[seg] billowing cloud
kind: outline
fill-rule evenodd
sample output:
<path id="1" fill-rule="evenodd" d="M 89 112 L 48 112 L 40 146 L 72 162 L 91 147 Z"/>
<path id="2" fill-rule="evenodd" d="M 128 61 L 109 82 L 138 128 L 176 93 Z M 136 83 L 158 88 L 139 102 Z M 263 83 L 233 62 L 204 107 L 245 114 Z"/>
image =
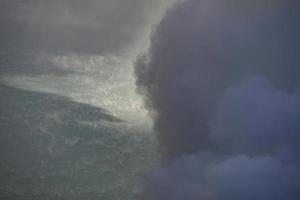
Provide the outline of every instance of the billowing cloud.
<path id="1" fill-rule="evenodd" d="M 299 138 L 299 128 L 300 93 L 290 94 L 274 88 L 264 79 L 260 77 L 254 77 L 237 86 L 233 86 L 226 91 L 217 110 L 216 118 L 213 122 L 210 141 L 211 147 L 210 151 L 201 151 L 195 154 L 179 156 L 173 159 L 165 166 L 149 175 L 146 191 L 148 197 L 155 200 L 166 199 L 215 199 L 219 200 L 258 199 L 284 199 L 295 200 L 300 198 L 300 190 L 299 148 L 298 144 Z"/>
<path id="2" fill-rule="evenodd" d="M 197 200 L 195 199 L 214 200 L 236 200 L 243 199 L 247 200 L 256 199 L 279 200 L 284 199 L 294 200 L 299 199 L 300 195 L 299 191 L 300 177 L 299 164 L 285 162 L 276 157 L 252 157 L 240 155 L 241 156 L 230 157 L 227 159 L 215 157 L 207 154 L 196 154 L 198 155 L 184 156 L 178 158 L 166 167 L 159 170 L 153 173 L 148 180 L 146 193 L 148 198 L 157 200 L 170 199 L 179 200 L 186 199 Z"/>
<path id="3" fill-rule="evenodd" d="M 292 5 L 293 1 L 283 2 L 280 7 L 272 6 L 272 11 L 268 10 L 253 19 L 248 12 L 241 12 L 242 4 L 231 4 L 221 3 L 217 1 L 188 1 L 178 5 L 165 16 L 152 38 L 152 44 L 148 53 L 138 58 L 136 70 L 138 90 L 145 95 L 147 105 L 156 115 L 156 123 L 155 128 L 160 132 L 159 137 L 163 148 L 171 154 L 197 151 L 201 148 L 206 148 L 209 129 L 209 121 L 218 101 L 229 86 L 242 80 L 246 77 L 258 75 L 265 76 L 271 83 L 278 87 L 293 91 L 299 82 L 299 46 L 295 45 L 299 39 L 297 36 L 300 26 L 294 22 L 300 17 Z M 256 6 L 261 5 L 256 2 Z"/>
<path id="4" fill-rule="evenodd" d="M 284 90 L 279 90 L 275 88 L 265 79 L 261 77 L 247 78 L 241 84 L 231 87 L 225 91 L 224 95 L 221 99 L 215 117 L 211 122 L 211 132 L 210 139 L 220 148 L 222 152 L 227 151 L 227 153 L 254 155 L 269 155 L 279 150 L 277 149 L 291 148 L 294 150 L 300 150 L 297 144 L 300 138 L 299 132 L 300 128 L 299 122 L 300 116 L 300 87 L 295 92 L 289 93 Z"/>
<path id="5" fill-rule="evenodd" d="M 164 161 L 163 167 L 150 175 L 146 187 L 147 197 L 152 200 L 169 199 L 205 199 L 209 200 L 270 199 L 283 199 L 294 200 L 299 199 L 300 172 L 299 167 L 299 150 L 298 146 L 300 126 L 298 125 L 300 108 L 299 99 L 300 74 L 299 45 L 299 4 L 295 1 L 248 1 L 190 0 L 178 4 L 168 12 L 157 28 L 151 39 L 151 46 L 147 52 L 139 57 L 136 63 L 136 70 L 138 91 L 144 95 L 146 105 L 154 120 L 154 124 Z"/>

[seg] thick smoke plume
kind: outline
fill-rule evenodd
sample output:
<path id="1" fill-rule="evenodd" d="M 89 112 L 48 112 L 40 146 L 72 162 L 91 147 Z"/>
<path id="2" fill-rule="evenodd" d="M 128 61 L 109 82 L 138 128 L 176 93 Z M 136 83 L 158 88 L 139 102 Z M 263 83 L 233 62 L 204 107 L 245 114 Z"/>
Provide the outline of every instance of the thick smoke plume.
<path id="1" fill-rule="evenodd" d="M 154 126 L 165 162 L 161 168 L 148 176 L 146 187 L 146 196 L 152 200 L 178 199 L 201 200 L 283 200 L 300 200 L 300 165 L 299 161 L 300 117 L 300 21 L 299 2 L 292 0 L 255 1 L 219 0 L 190 0 L 176 5 L 168 12 L 156 29 L 151 40 L 151 46 L 147 53 L 139 57 L 136 63 L 136 70 L 138 91 L 145 96 L 145 103 L 154 119 Z"/>

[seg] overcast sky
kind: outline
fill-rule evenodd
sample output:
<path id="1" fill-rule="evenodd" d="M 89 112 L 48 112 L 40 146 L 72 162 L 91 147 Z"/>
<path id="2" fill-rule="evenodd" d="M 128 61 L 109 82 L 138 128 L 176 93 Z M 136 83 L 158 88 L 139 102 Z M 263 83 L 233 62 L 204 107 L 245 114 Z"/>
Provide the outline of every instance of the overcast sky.
<path id="1" fill-rule="evenodd" d="M 88 0 L 83 1 L 79 0 L 2 0 L 0 3 L 0 22 L 1 26 L 0 39 L 1 46 L 0 49 L 0 73 L 12 72 L 21 73 L 25 71 L 33 73 L 48 72 L 44 66 L 35 66 L 36 62 L 35 55 L 47 54 L 56 55 L 74 54 L 95 55 L 127 55 L 137 51 L 136 47 L 145 44 L 152 25 L 159 21 L 166 5 L 172 1 L 158 0 Z M 50 66 L 52 63 L 47 63 L 48 67 L 60 71 L 58 66 Z"/>
<path id="2" fill-rule="evenodd" d="M 147 48 L 153 27 L 161 20 L 167 7 L 171 5 L 174 0 L 66 0 L 1 0 L 0 5 L 0 22 L 1 26 L 0 37 L 0 82 L 8 85 L 27 90 L 42 92 L 48 92 L 70 97 L 76 101 L 107 108 L 109 110 L 130 110 L 134 112 L 141 103 L 135 93 L 133 66 L 136 56 Z"/>

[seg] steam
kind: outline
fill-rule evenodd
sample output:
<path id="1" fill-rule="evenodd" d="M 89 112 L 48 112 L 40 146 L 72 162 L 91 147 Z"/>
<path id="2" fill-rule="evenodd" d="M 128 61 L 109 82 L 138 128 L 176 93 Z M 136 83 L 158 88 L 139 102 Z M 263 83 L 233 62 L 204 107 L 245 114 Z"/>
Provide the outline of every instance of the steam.
<path id="1" fill-rule="evenodd" d="M 146 195 L 150 200 L 172 199 L 235 200 L 262 199 L 279 200 L 283 199 L 292 200 L 300 199 L 299 138 L 300 126 L 298 122 L 300 118 L 300 84 L 299 41 L 300 25 L 299 4 L 295 1 L 245 1 L 191 0 L 178 4 L 168 12 L 157 28 L 151 39 L 151 46 L 148 52 L 138 58 L 136 65 L 136 70 L 138 91 L 144 95 L 146 105 L 154 120 L 154 126 L 163 156 L 165 161 L 161 168 L 149 175 L 146 186 Z"/>

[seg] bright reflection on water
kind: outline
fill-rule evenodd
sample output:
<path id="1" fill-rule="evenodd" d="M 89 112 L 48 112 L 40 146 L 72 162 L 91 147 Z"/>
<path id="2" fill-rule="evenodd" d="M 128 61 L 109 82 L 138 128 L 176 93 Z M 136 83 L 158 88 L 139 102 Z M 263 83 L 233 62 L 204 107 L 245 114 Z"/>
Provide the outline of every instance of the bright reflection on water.
<path id="1" fill-rule="evenodd" d="M 67 71 L 63 74 L 56 74 L 32 76 L 13 76 L 1 78 L 3 83 L 18 88 L 33 91 L 42 92 L 46 92 L 72 98 L 74 101 L 108 109 L 113 114 L 127 121 L 138 123 L 150 122 L 147 118 L 145 109 L 143 108 L 142 99 L 135 91 L 134 78 L 131 58 L 92 56 L 82 56 L 72 55 L 70 56 L 63 56 L 43 57 L 43 59 L 47 59 L 55 66 L 59 66 L 61 70 Z"/>
<path id="2" fill-rule="evenodd" d="M 0 140 L 2 164 L 0 166 L 0 184 L 1 190 L 0 199 L 48 199 L 79 200 L 83 199 L 128 200 L 141 199 L 142 187 L 142 179 L 145 173 L 155 166 L 157 158 L 150 120 L 147 116 L 142 104 L 142 99 L 135 92 L 133 69 L 130 59 L 98 56 L 64 56 L 42 57 L 54 66 L 58 66 L 66 73 L 44 73 L 44 75 L 30 75 L 6 76 L 1 78 L 0 90 L 2 95 L 0 101 L 0 126 L 2 135 Z"/>

